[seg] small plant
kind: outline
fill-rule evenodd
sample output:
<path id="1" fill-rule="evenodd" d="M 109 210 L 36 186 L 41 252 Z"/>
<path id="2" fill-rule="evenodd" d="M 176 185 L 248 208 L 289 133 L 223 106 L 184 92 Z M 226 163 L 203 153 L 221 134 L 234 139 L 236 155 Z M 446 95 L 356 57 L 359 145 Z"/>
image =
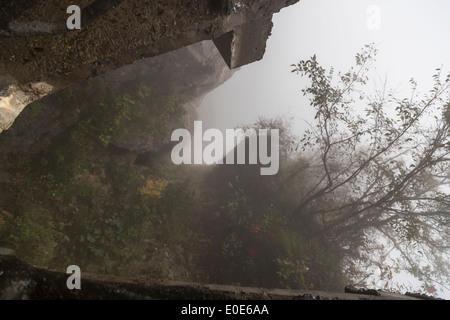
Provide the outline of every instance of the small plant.
<path id="1" fill-rule="evenodd" d="M 146 181 L 146 185 L 138 189 L 140 194 L 147 197 L 152 197 L 161 198 L 163 192 L 169 183 L 169 181 L 165 180 L 153 179 L 149 179 Z"/>

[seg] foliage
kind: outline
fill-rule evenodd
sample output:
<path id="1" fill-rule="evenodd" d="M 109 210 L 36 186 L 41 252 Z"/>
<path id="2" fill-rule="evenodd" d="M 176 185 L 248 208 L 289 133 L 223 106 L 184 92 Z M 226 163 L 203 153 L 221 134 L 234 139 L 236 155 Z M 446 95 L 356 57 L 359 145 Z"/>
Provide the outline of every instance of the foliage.
<path id="1" fill-rule="evenodd" d="M 51 144 L 32 154 L 17 152 L 11 153 L 4 166 L 15 176 L 11 183 L 0 185 L 0 240 L 14 245 L 18 256 L 35 265 L 55 269 L 65 269 L 68 265 L 76 263 L 86 272 L 124 274 L 131 276 L 145 274 L 149 277 L 166 278 L 168 273 L 156 249 L 145 241 L 150 237 L 157 247 L 170 243 L 174 246 L 183 244 L 186 239 L 180 237 L 182 228 L 186 228 L 186 219 L 182 219 L 180 212 L 185 212 L 190 200 L 185 195 L 186 191 L 175 182 L 169 184 L 162 171 L 158 177 L 150 169 L 133 165 L 132 155 L 110 144 L 127 136 L 130 128 L 149 132 L 149 136 L 158 139 L 167 133 L 169 122 L 177 120 L 184 112 L 179 102 L 161 93 L 155 93 L 147 86 L 138 83 L 131 86 L 131 93 L 115 92 L 93 85 L 92 91 L 106 94 L 93 94 L 93 108 L 82 107 L 88 103 L 68 90 L 60 99 L 63 106 L 70 104 L 81 109 L 80 121 L 68 130 L 53 138 Z M 29 109 L 35 114 L 41 111 L 40 105 L 36 104 Z M 171 228 L 177 235 L 172 235 Z"/>
<path id="2" fill-rule="evenodd" d="M 0 184 L 0 240 L 14 244 L 20 257 L 34 264 L 55 269 L 76 263 L 85 271 L 162 278 L 169 276 L 169 263 L 199 271 L 201 280 L 255 286 L 326 290 L 341 290 L 347 277 L 360 284 L 373 273 L 378 275 L 386 288 L 393 288 L 394 272 L 406 270 L 422 281 L 425 287 L 448 283 L 449 195 L 443 186 L 448 185 L 449 134 L 448 99 L 450 76 L 443 77 L 440 68 L 433 77 L 435 85 L 427 95 L 419 97 L 415 81 L 411 79 L 412 95 L 407 98 L 398 98 L 384 87 L 371 96 L 365 89 L 369 83 L 370 67 L 377 52 L 373 46 L 367 46 L 356 56 L 355 66 L 345 73 L 326 72 L 314 57 L 293 66 L 293 71 L 310 79 L 311 83 L 303 91 L 317 115 L 303 137 L 297 138 L 290 134 L 288 121 L 281 119 L 262 119 L 247 128 L 275 128 L 280 130 L 280 172 L 274 176 L 261 176 L 258 165 L 221 166 L 191 170 L 192 181 L 185 180 L 189 175 L 159 161 L 148 168 L 134 163 L 136 155 L 117 146 L 143 134 L 157 143 L 162 143 L 172 125 L 183 113 L 181 103 L 158 87 L 156 81 L 145 85 L 139 82 L 129 84 L 129 91 L 105 89 L 98 83 L 87 91 L 96 98 L 89 105 L 70 91 L 61 99 L 61 105 L 72 103 L 80 109 L 78 122 L 52 140 L 52 144 L 33 153 L 16 152 L 9 155 L 5 165 L 13 177 L 12 182 Z M 35 104 L 28 109 L 37 117 L 42 111 L 41 105 Z"/>
<path id="3" fill-rule="evenodd" d="M 145 268 L 148 276 L 161 277 L 167 275 L 156 256 L 156 253 L 136 244 L 151 236 L 162 243 L 174 243 L 174 238 L 171 233 L 182 234 L 179 229 L 186 226 L 186 221 L 180 218 L 180 211 L 185 211 L 188 199 L 181 187 L 170 185 L 164 180 L 158 180 L 165 189 L 160 189 L 157 197 L 143 197 L 137 191 L 147 181 L 141 175 L 146 171 L 132 165 L 118 166 L 113 162 L 96 166 L 90 165 L 81 158 L 71 158 L 70 167 L 76 169 L 64 171 L 52 168 L 51 161 L 46 162 L 40 169 L 34 168 L 33 174 L 15 179 L 14 188 L 19 196 L 18 201 L 9 204 L 7 210 L 15 214 L 4 214 L 0 228 L 0 240 L 14 243 L 18 255 L 29 262 L 42 267 L 63 268 L 74 261 L 83 266 L 86 271 L 122 274 L 139 274 Z M 31 165 L 41 165 L 41 161 L 35 159 Z M 135 261 L 128 266 L 124 261 Z M 143 256 L 147 257 L 142 261 Z"/>
<path id="4" fill-rule="evenodd" d="M 121 141 L 137 128 L 148 136 L 148 138 L 162 139 L 167 132 L 170 122 L 180 118 L 184 114 L 184 110 L 180 102 L 167 96 L 162 94 L 143 84 L 140 83 L 131 87 L 129 92 L 120 94 L 115 94 L 110 90 L 106 90 L 103 101 L 99 101 L 96 107 L 87 109 L 83 115 L 82 120 L 77 123 L 76 127 L 71 136 L 72 141 L 80 147 L 87 151 L 92 150 L 94 144 L 99 144 L 106 148 L 111 141 Z"/>
<path id="5" fill-rule="evenodd" d="M 340 269 L 340 258 L 331 243 L 320 237 L 314 238 L 310 235 L 318 227 L 315 221 L 305 219 L 301 225 L 289 225 L 285 209 L 290 207 L 297 194 L 286 192 L 289 188 L 285 184 L 291 176 L 293 167 L 285 166 L 278 177 L 260 176 L 259 172 L 239 167 L 227 168 L 218 168 L 207 178 L 224 187 L 215 188 L 215 195 L 210 195 L 215 201 L 215 214 L 207 222 L 209 236 L 213 245 L 209 249 L 208 269 L 210 277 L 218 282 L 269 287 L 286 287 L 298 289 L 309 289 L 336 290 L 345 282 Z M 223 175 L 222 170 L 228 173 Z"/>
<path id="6" fill-rule="evenodd" d="M 162 180 L 154 179 L 156 180 L 151 179 L 147 179 L 146 185 L 139 189 L 140 194 L 149 197 L 154 197 L 161 198 L 162 193 L 169 183 L 167 180 Z"/>
<path id="7" fill-rule="evenodd" d="M 285 282 L 283 284 L 291 288 L 302 289 L 337 290 L 345 285 L 345 279 L 342 274 L 341 263 L 341 257 L 337 248 L 328 242 L 326 238 L 317 237 L 313 237 L 305 232 L 301 232 L 292 228 L 280 229 L 277 239 L 280 243 L 284 251 L 284 256 L 276 259 L 279 269 L 277 273 Z"/>
<path id="8" fill-rule="evenodd" d="M 420 95 L 417 91 L 417 83 L 411 78 L 411 96 L 400 99 L 386 89 L 386 84 L 370 96 L 365 88 L 368 84 L 370 67 L 377 52 L 373 45 L 367 45 L 356 55 L 355 64 L 348 72 L 335 74 L 333 68 L 328 72 L 320 66 L 315 56 L 294 66 L 293 71 L 310 79 L 311 84 L 301 91 L 310 98 L 310 104 L 316 111 L 315 121 L 298 144 L 304 154 L 315 169 L 311 171 L 308 185 L 303 197 L 292 214 L 291 220 L 301 219 L 306 215 L 320 217 L 328 236 L 345 248 L 349 264 L 356 263 L 355 259 L 362 259 L 372 265 L 377 259 L 372 259 L 368 238 L 369 229 L 374 237 L 387 239 L 389 246 L 382 248 L 381 258 L 387 261 L 392 251 L 403 257 L 394 264 L 398 270 L 407 269 L 429 281 L 434 280 L 444 285 L 450 281 L 450 273 L 438 264 L 426 267 L 419 261 L 448 259 L 449 253 L 445 243 L 449 241 L 448 224 L 449 195 L 442 186 L 448 185 L 449 144 L 449 122 L 444 120 L 450 89 L 450 75 L 444 76 L 440 67 L 433 76 L 433 87 L 428 94 Z M 371 270 L 367 263 L 363 269 Z M 365 273 L 358 281 L 368 277 Z"/>

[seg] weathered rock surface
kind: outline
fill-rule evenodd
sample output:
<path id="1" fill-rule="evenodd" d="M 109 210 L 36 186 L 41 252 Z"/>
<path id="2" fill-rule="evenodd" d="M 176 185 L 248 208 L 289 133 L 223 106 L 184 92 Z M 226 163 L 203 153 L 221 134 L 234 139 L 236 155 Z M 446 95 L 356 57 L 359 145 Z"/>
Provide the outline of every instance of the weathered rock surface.
<path id="1" fill-rule="evenodd" d="M 379 291 L 379 296 L 372 295 L 299 290 L 253 288 L 206 284 L 202 285 L 198 284 L 170 281 L 162 281 L 129 279 L 88 275 L 81 273 L 81 290 L 68 290 L 66 282 L 69 275 L 62 272 L 52 271 L 36 268 L 21 261 L 12 255 L 0 255 L 0 299 L 13 299 L 17 300 L 42 299 L 122 299 L 197 300 L 297 300 L 421 300 L 420 296 L 404 295 Z"/>
<path id="2" fill-rule="evenodd" d="M 66 105 L 62 102 L 67 94 L 76 97 L 81 97 L 85 96 L 90 87 L 96 86 L 105 90 L 109 89 L 115 92 L 126 92 L 128 84 L 148 79 L 144 84 L 151 87 L 154 96 L 174 97 L 182 103 L 186 112 L 182 118 L 169 124 L 168 133 L 181 126 L 190 129 L 197 116 L 196 110 L 205 95 L 231 77 L 234 71 L 228 68 L 215 47 L 211 41 L 204 41 L 160 56 L 140 60 L 134 63 L 72 87 L 69 93 L 62 91 L 53 95 L 47 96 L 40 100 L 38 111 L 34 106 L 21 113 L 12 127 L 0 136 L 0 159 L 4 159 L 11 152 L 19 151 L 31 154 L 38 152 L 50 144 L 54 138 L 79 121 L 84 111 L 94 107 L 98 102 L 95 97 L 86 97 L 83 102 L 75 105 Z M 150 134 L 138 126 L 130 124 L 127 135 L 122 139 L 110 142 L 119 147 L 138 154 L 156 151 L 170 141 L 170 135 L 155 140 Z M 8 104 L 8 112 L 20 112 L 17 101 L 21 91 L 17 90 L 14 99 L 5 100 Z M 144 118 L 152 118 L 150 107 Z M 0 174 L 0 180 L 7 179 L 5 174 Z M 99 96 L 104 96 L 106 92 L 97 92 Z M 32 148 L 38 144 L 39 148 Z"/>
<path id="3" fill-rule="evenodd" d="M 0 131 L 9 127 L 14 116 L 29 103 L 46 94 L 66 88 L 86 79 L 114 70 L 145 57 L 156 56 L 200 41 L 216 39 L 227 33 L 232 33 L 229 42 L 221 41 L 221 48 L 228 45 L 231 50 L 223 55 L 231 68 L 260 59 L 265 50 L 265 42 L 270 32 L 272 14 L 299 0 L 274 0 L 222 1 L 227 4 L 225 11 L 219 0 L 201 0 L 134 1 L 130 0 L 116 1 L 109 0 L 79 1 L 78 5 L 84 10 L 83 16 L 89 17 L 81 30 L 58 32 L 60 28 L 51 26 L 58 25 L 68 17 L 66 9 L 74 1 L 16 1 L 14 5 L 5 3 L 1 11 L 2 20 L 0 35 L 0 74 L 4 76 L 2 85 L 9 88 L 9 96 L 3 96 L 5 100 L 0 110 Z M 34 86 L 38 83 L 52 89 L 42 92 L 23 90 Z M 12 114 L 8 107 L 11 99 L 15 105 Z M 255 31 L 259 32 L 253 37 Z"/>
<path id="4" fill-rule="evenodd" d="M 12 124 L 17 116 L 18 116 L 25 106 L 34 101 L 39 99 L 52 91 L 52 86 L 44 82 L 37 82 L 22 86 L 18 85 L 12 76 L 4 76 L 0 75 L 0 134 L 3 130 L 7 130 Z"/>

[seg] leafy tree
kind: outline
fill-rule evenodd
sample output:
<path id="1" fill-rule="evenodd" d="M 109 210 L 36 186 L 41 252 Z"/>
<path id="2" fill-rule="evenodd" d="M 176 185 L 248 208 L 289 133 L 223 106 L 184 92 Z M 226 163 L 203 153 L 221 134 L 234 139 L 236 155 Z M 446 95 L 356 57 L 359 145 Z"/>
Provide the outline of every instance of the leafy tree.
<path id="1" fill-rule="evenodd" d="M 387 285 L 392 287 L 392 271 L 406 270 L 425 283 L 435 282 L 443 287 L 450 282 L 449 250 L 450 230 L 450 196 L 448 191 L 450 150 L 448 111 L 450 92 L 450 74 L 445 76 L 439 67 L 433 77 L 433 87 L 427 94 L 419 95 L 416 81 L 411 78 L 411 96 L 402 98 L 398 97 L 384 86 L 370 94 L 367 89 L 371 67 L 378 52 L 373 45 L 367 45 L 356 55 L 355 64 L 347 73 L 335 72 L 332 67 L 328 72 L 318 62 L 316 56 L 292 66 L 294 72 L 310 79 L 310 84 L 301 91 L 310 98 L 310 106 L 316 110 L 315 119 L 298 144 L 302 157 L 308 159 L 308 170 L 301 170 L 303 188 L 298 202 L 290 217 L 291 221 L 299 223 L 307 216 L 316 218 L 323 226 L 323 231 L 330 240 L 339 242 L 346 254 L 345 269 L 356 282 L 364 282 L 378 266 Z"/>
<path id="2" fill-rule="evenodd" d="M 215 166 L 206 176 L 206 197 L 211 205 L 205 210 L 208 214 L 202 216 L 205 236 L 211 243 L 205 248 L 208 274 L 213 282 L 241 284 L 245 286 L 284 287 L 304 289 L 339 290 L 344 286 L 344 278 L 340 269 L 340 256 L 333 243 L 322 237 L 311 238 L 311 233 L 317 230 L 317 221 L 304 219 L 301 226 L 293 226 L 288 223 L 286 213 L 295 208 L 295 200 L 299 188 L 292 187 L 292 181 L 301 181 L 301 175 L 297 173 L 304 165 L 303 160 L 295 160 L 291 159 L 294 136 L 290 133 L 288 120 L 282 119 L 261 119 L 254 124 L 244 127 L 244 129 L 280 129 L 280 170 L 277 175 L 265 176 L 260 175 L 259 165 Z M 248 143 L 245 148 L 248 154 Z"/>

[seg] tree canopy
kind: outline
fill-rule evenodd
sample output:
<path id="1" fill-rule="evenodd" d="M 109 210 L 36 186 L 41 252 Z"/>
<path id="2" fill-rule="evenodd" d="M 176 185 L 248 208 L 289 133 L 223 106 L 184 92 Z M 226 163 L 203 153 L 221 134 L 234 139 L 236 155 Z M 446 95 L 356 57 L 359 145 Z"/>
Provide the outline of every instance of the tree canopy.
<path id="1" fill-rule="evenodd" d="M 316 55 L 293 66 L 293 72 L 309 79 L 311 83 L 302 90 L 304 95 L 309 97 L 310 105 L 317 113 L 299 143 L 299 157 L 307 159 L 307 169 L 301 171 L 304 177 L 298 203 L 291 213 L 290 219 L 299 223 L 307 216 L 313 216 L 322 223 L 324 232 L 330 240 L 339 242 L 346 254 L 343 267 L 355 283 L 362 283 L 377 272 L 386 286 L 391 288 L 395 285 L 392 274 L 406 270 L 421 281 L 426 287 L 433 283 L 445 287 L 450 281 L 449 248 L 450 224 L 449 163 L 450 157 L 449 122 L 450 72 L 446 76 L 440 67 L 433 76 L 433 87 L 425 94 L 419 94 L 415 79 L 410 79 L 411 91 L 408 97 L 400 97 L 384 85 L 370 93 L 370 72 L 378 51 L 374 45 L 367 45 L 355 56 L 355 65 L 347 72 L 337 72 L 332 68 L 327 71 L 318 63 Z"/>

